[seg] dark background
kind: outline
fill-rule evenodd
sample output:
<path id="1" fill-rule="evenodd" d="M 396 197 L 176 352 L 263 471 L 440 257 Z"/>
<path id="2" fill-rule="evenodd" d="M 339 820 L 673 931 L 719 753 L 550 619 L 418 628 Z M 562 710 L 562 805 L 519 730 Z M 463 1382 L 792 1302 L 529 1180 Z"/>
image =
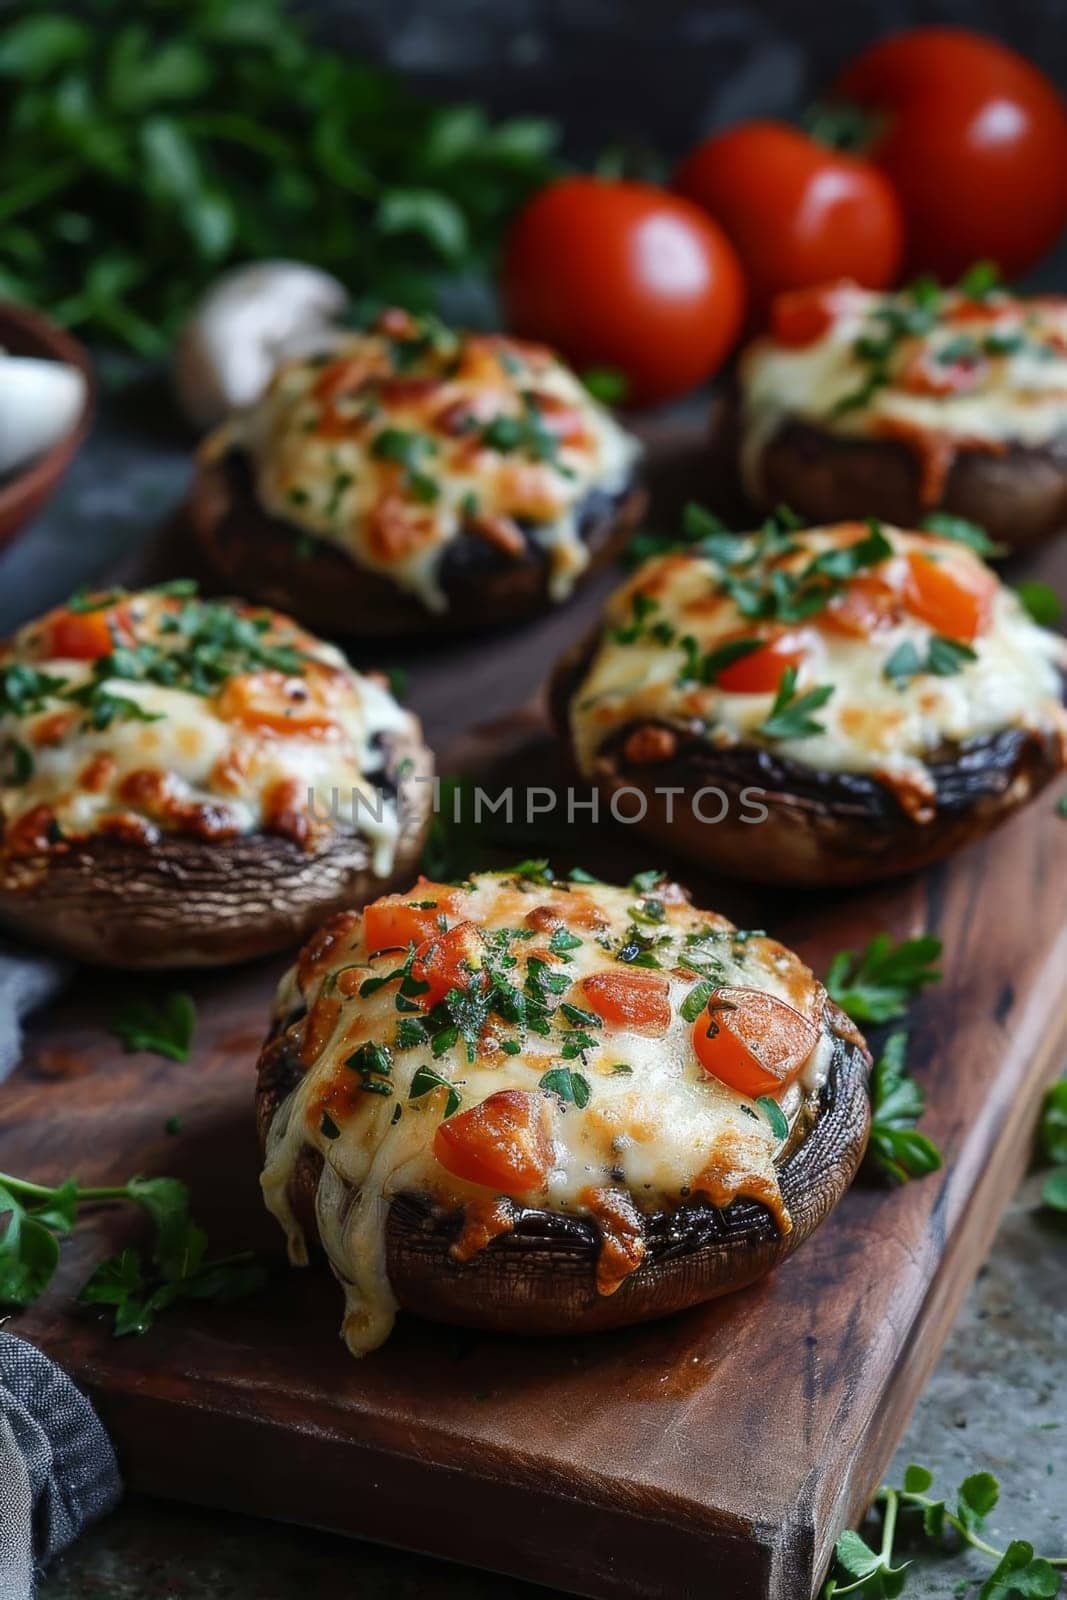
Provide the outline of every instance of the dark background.
<path id="1" fill-rule="evenodd" d="M 581 160 L 618 141 L 655 145 L 673 159 L 698 135 L 733 120 L 762 115 L 791 116 L 820 95 L 836 72 L 859 49 L 884 34 L 918 23 L 960 24 L 990 32 L 1027 54 L 1067 89 L 1067 0 L 955 0 L 908 4 L 895 0 L 766 0 L 753 4 L 687 4 L 682 0 L 316 0 L 301 7 L 330 41 L 400 70 L 414 86 L 445 99 L 474 94 L 498 112 L 550 115 L 564 125 L 566 153 Z"/>

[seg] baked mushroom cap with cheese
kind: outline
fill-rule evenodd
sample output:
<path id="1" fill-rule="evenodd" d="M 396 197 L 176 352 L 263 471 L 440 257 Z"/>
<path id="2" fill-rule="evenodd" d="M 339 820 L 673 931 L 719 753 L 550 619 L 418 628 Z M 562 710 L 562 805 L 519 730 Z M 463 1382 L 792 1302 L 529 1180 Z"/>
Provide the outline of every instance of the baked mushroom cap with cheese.
<path id="1" fill-rule="evenodd" d="M 849 884 L 912 870 L 983 834 L 1031 797 L 1061 769 L 1065 761 L 1064 641 L 1035 624 L 1015 594 L 965 544 L 871 522 L 800 530 L 782 515 L 747 537 L 727 533 L 696 507 L 687 520 L 693 543 L 649 560 L 614 596 L 595 635 L 558 664 L 553 686 L 554 719 L 579 772 L 611 803 L 612 812 L 681 854 L 732 876 L 792 884 Z"/>
<path id="2" fill-rule="evenodd" d="M 774 306 L 771 331 L 744 351 L 738 365 L 740 457 L 744 487 L 755 505 L 768 509 L 785 502 L 814 524 L 873 514 L 906 527 L 918 526 L 931 511 L 948 512 L 976 521 L 998 542 L 1015 547 L 1030 545 L 1067 526 L 1067 297 L 1010 295 L 974 274 L 960 288 L 942 291 L 927 281 L 894 294 L 873 294 L 848 283 L 784 295 Z"/>
<path id="3" fill-rule="evenodd" d="M 432 763 L 416 720 L 399 706 L 382 680 L 356 673 L 337 649 L 309 635 L 283 615 L 241 602 L 203 602 L 192 584 L 181 582 L 135 593 L 118 590 L 82 596 L 21 629 L 0 653 L 0 924 L 86 961 L 134 967 L 216 964 L 240 960 L 297 942 L 329 912 L 363 902 L 411 875 L 429 814 Z"/>
<path id="4" fill-rule="evenodd" d="M 229 584 L 333 632 L 382 635 L 457 630 L 505 624 L 566 599 L 579 579 L 614 553 L 642 511 L 645 497 L 634 488 L 638 445 L 549 350 L 502 336 L 456 333 L 433 320 L 392 309 L 365 332 L 336 335 L 321 352 L 283 361 L 262 399 L 207 437 L 190 503 L 191 522 L 210 560 Z"/>
<path id="5" fill-rule="evenodd" d="M 279 988 L 272 1032 L 260 1058 L 257 1106 L 266 1204 L 285 1230 L 291 1262 L 303 1266 L 317 1236 L 345 1293 L 343 1337 L 357 1356 L 386 1340 L 399 1307 L 459 1324 L 529 1334 L 588 1331 L 656 1317 L 749 1283 L 779 1262 L 817 1226 L 851 1181 L 867 1141 L 869 1056 L 860 1036 L 798 957 L 764 934 L 740 932 L 723 917 L 694 908 L 683 891 L 653 872 L 621 889 L 582 876 L 557 882 L 541 863 L 479 875 L 455 887 L 420 879 L 410 890 L 333 919 L 311 940 Z"/>

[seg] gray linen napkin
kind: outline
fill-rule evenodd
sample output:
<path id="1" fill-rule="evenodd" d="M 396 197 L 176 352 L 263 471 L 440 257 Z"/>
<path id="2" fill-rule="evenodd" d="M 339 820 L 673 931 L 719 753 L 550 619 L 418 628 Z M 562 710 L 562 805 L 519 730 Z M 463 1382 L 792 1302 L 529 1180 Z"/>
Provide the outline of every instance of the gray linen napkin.
<path id="1" fill-rule="evenodd" d="M 65 1549 L 87 1524 L 113 1508 L 121 1497 L 121 1482 L 112 1446 L 90 1404 L 65 1373 L 32 1345 L 0 1331 L 0 1600 L 32 1600 L 35 1570 Z"/>
<path id="2" fill-rule="evenodd" d="M 59 989 L 72 970 L 72 964 L 0 942 L 0 1082 L 9 1076 L 18 1062 L 21 1049 L 21 1023 L 29 1013 Z"/>

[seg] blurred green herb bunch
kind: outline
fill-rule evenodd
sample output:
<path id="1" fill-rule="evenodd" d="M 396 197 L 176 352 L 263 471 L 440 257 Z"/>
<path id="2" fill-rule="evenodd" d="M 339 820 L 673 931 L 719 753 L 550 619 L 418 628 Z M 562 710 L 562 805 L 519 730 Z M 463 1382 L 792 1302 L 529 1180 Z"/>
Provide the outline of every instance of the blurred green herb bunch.
<path id="1" fill-rule="evenodd" d="M 165 347 L 197 294 L 227 265 L 242 260 L 294 256 L 331 270 L 367 303 L 393 301 L 425 309 L 444 276 L 478 273 L 489 267 L 504 224 L 525 197 L 555 171 L 553 125 L 531 117 L 493 124 L 477 105 L 437 106 L 415 97 L 387 74 L 313 42 L 285 0 L 87 0 L 64 12 L 45 0 L 24 0 L 0 11 L 0 296 L 30 301 L 91 336 L 151 355 Z"/>

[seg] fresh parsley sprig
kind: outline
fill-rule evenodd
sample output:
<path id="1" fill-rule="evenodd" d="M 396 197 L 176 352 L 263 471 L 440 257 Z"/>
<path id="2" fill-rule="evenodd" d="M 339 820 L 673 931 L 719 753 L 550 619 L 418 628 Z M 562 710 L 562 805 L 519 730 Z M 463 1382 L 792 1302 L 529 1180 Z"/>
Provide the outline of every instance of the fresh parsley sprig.
<path id="1" fill-rule="evenodd" d="M 265 1272 L 248 1252 L 212 1259 L 207 1256 L 207 1236 L 190 1215 L 187 1186 L 172 1177 L 133 1178 L 121 1185 L 82 1188 L 73 1177 L 53 1188 L 6 1174 L 0 1174 L 0 1221 L 7 1220 L 0 1241 L 0 1304 L 29 1307 L 50 1284 L 60 1260 L 60 1240 L 73 1232 L 81 1207 L 124 1202 L 139 1205 L 152 1220 L 156 1236 L 150 1254 L 128 1249 L 100 1264 L 80 1292 L 81 1303 L 109 1305 L 114 1309 L 115 1335 L 146 1332 L 160 1312 L 180 1300 L 231 1300 L 253 1292 L 265 1281 Z"/>
<path id="2" fill-rule="evenodd" d="M 874 935 L 862 953 L 841 950 L 832 958 L 826 979 L 826 988 L 831 998 L 856 1021 L 862 1023 L 884 1023 L 904 1016 L 908 1005 L 926 986 L 939 981 L 942 974 L 935 964 L 942 954 L 942 941 L 934 935 L 922 935 L 895 943 L 889 933 Z"/>
<path id="3" fill-rule="evenodd" d="M 925 1110 L 925 1096 L 918 1082 L 906 1073 L 905 1067 L 908 1036 L 903 1032 L 894 1032 L 885 1042 L 882 1053 L 873 1068 L 871 1080 L 871 1128 L 867 1156 L 872 1165 L 898 1184 L 926 1175 L 941 1168 L 942 1158 L 936 1145 L 925 1135 L 917 1131 L 916 1125 Z"/>
<path id="4" fill-rule="evenodd" d="M 1052 1086 L 1046 1097 L 1039 1124 L 1037 1146 L 1039 1161 L 1052 1166 L 1043 1179 L 1041 1195 L 1043 1205 L 1058 1213 L 1067 1213 L 1067 1076 Z"/>
<path id="5" fill-rule="evenodd" d="M 977 1600 L 1049 1600 L 1061 1590 L 1057 1568 L 1067 1567 L 1067 1557 L 1037 1557 L 1031 1544 L 1015 1539 L 1002 1551 L 983 1538 L 984 1523 L 1000 1499 L 999 1481 L 989 1472 L 977 1472 L 967 1477 L 959 1487 L 953 1506 L 928 1494 L 934 1477 L 926 1467 L 912 1464 L 906 1470 L 902 1487 L 880 1487 L 873 1502 L 882 1519 L 881 1540 L 875 1549 L 856 1530 L 846 1530 L 837 1541 L 833 1570 L 823 1590 L 823 1600 L 837 1600 L 844 1595 L 859 1594 L 866 1600 L 893 1600 L 907 1589 L 909 1563 L 898 1561 L 894 1550 L 901 1531 L 925 1540 L 942 1556 L 974 1549 L 997 1563 L 980 1588 Z"/>
<path id="6" fill-rule="evenodd" d="M 192 997 L 184 992 L 171 992 L 157 1004 L 146 998 L 134 998 L 127 1002 L 111 1021 L 110 1030 L 122 1042 L 126 1052 L 147 1051 L 181 1063 L 188 1061 L 196 1024 L 196 1007 Z"/>

